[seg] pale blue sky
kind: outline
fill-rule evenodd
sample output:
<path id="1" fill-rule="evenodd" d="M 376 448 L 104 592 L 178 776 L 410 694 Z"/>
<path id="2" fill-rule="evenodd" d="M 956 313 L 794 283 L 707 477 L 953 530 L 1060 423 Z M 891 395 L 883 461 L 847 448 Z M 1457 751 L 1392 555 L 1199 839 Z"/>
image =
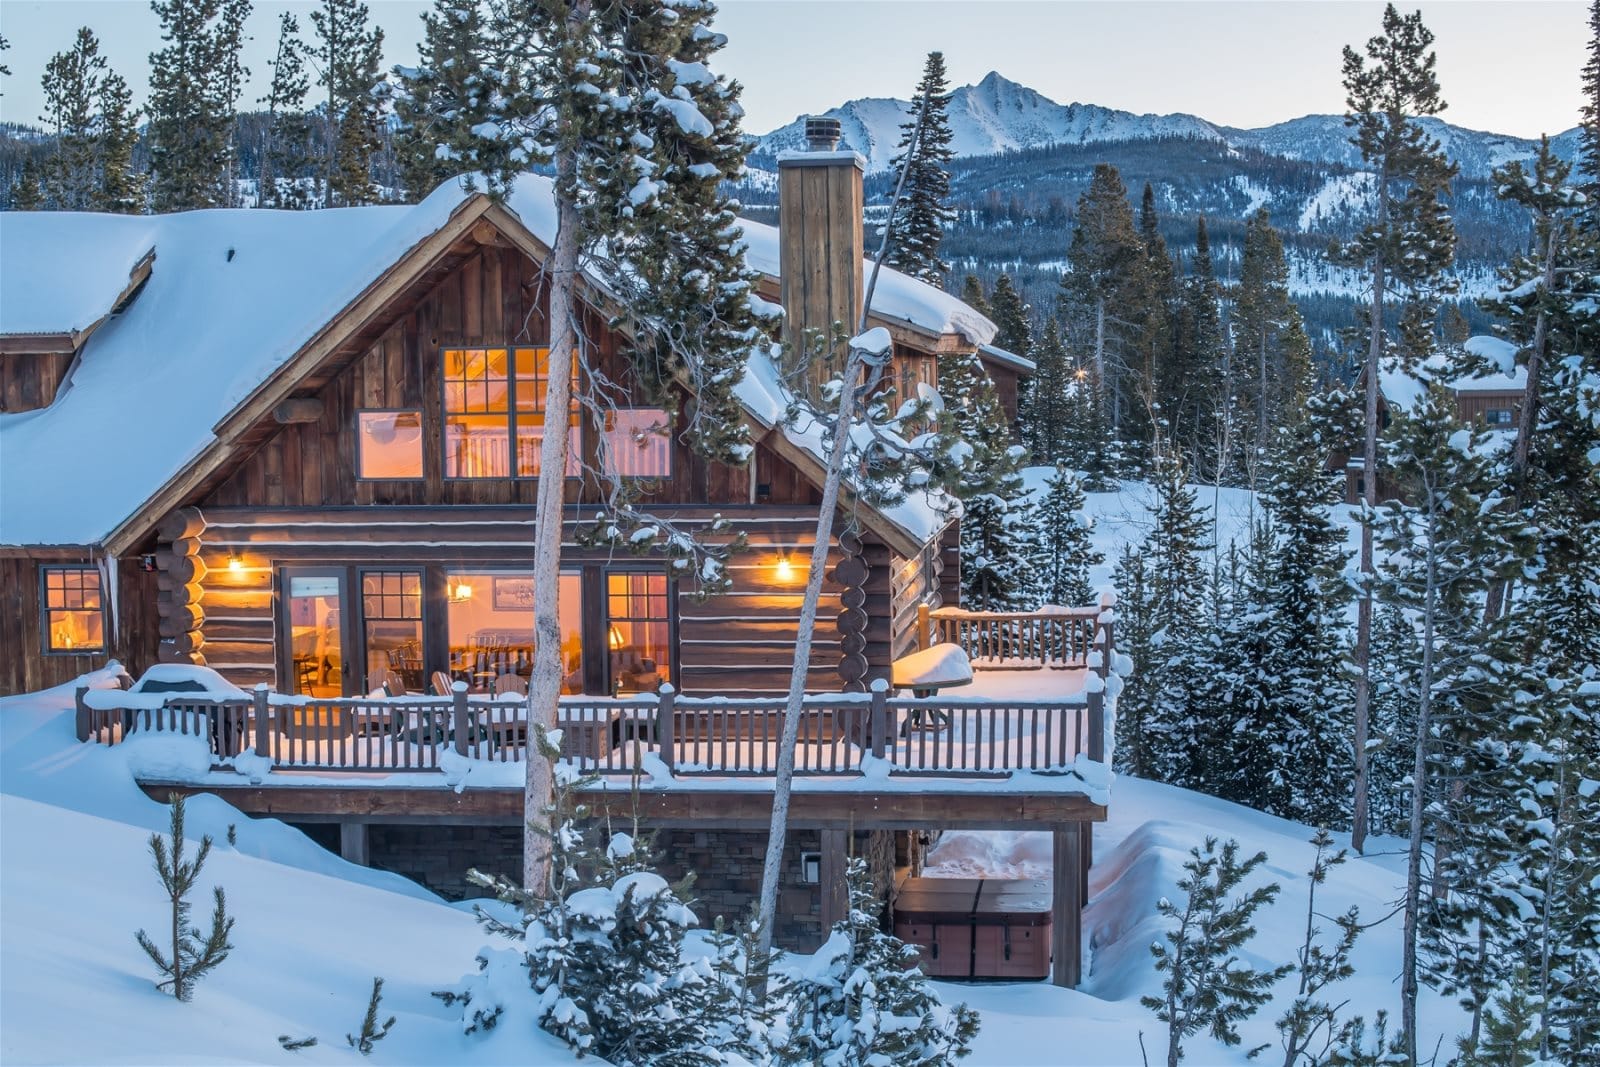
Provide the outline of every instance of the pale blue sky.
<path id="1" fill-rule="evenodd" d="M 1076 100 L 1139 112 L 1189 112 L 1218 123 L 1251 128 L 1310 113 L 1342 111 L 1340 46 L 1363 41 L 1378 29 L 1382 0 L 1123 0 L 724 0 L 717 26 L 731 38 L 719 67 L 745 84 L 746 129 L 757 133 L 858 96 L 909 96 L 927 50 L 943 49 L 955 85 L 976 81 L 992 68 L 1063 103 Z M 1440 78 L 1449 107 L 1444 118 L 1461 125 L 1530 137 L 1576 125 L 1586 33 L 1586 4 L 1578 0 L 1448 0 L 1401 4 L 1403 11 L 1419 6 L 1437 39 Z M 143 97 L 148 54 L 160 44 L 155 18 L 144 0 L 0 0 L 0 31 L 13 45 L 3 60 L 14 72 L 3 83 L 0 118 L 36 122 L 41 106 L 39 79 L 48 56 L 67 47 L 80 24 L 94 28 L 112 65 Z M 368 0 L 387 35 L 385 63 L 413 62 L 424 3 L 416 0 Z M 309 1 L 258 0 L 251 24 L 249 99 L 262 95 L 279 12 L 310 9 Z"/>

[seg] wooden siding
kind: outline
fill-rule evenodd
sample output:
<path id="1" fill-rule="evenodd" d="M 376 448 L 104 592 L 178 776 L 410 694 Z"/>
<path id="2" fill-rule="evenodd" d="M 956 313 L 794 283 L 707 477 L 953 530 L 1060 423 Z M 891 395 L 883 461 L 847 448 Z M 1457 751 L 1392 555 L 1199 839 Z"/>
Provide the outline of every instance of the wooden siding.
<path id="1" fill-rule="evenodd" d="M 1462 421 L 1469 423 L 1476 421 L 1484 425 L 1487 413 L 1492 410 L 1510 411 L 1512 421 L 1498 424 L 1488 424 L 1489 428 L 1506 430 L 1514 429 L 1523 399 L 1522 391 L 1458 391 L 1457 396 L 1458 414 Z"/>
<path id="2" fill-rule="evenodd" d="M 780 165 L 780 284 L 785 315 L 785 339 L 794 344 L 808 330 L 820 330 L 825 337 L 836 320 L 853 334 L 864 297 L 863 260 L 863 178 L 861 169 L 851 158 L 785 159 Z"/>
<path id="3" fill-rule="evenodd" d="M 243 687 L 263 682 L 282 688 L 275 625 L 278 567 L 298 565 L 447 565 L 452 567 L 530 565 L 532 507 L 454 507 L 448 508 L 206 509 L 198 556 L 205 567 L 200 601 L 205 662 Z M 718 509 L 750 546 L 730 561 L 734 590 L 699 603 L 689 582 L 679 585 L 677 684 L 684 692 L 759 695 L 786 691 L 815 514 L 805 508 L 744 507 Z M 840 584 L 826 581 L 811 665 L 810 689 L 838 689 Z M 885 611 L 874 616 L 867 649 L 870 677 L 887 674 L 890 647 L 887 566 L 872 566 L 867 583 L 869 604 L 881 597 Z M 573 566 L 637 566 L 649 559 L 582 546 L 576 535 L 593 514 L 589 509 L 569 508 L 562 563 Z M 681 509 L 663 515 L 686 526 L 705 525 L 713 512 Z M 779 580 L 777 564 L 782 557 L 792 562 L 789 580 Z M 869 543 L 867 556 L 887 561 L 888 549 Z M 228 567 L 235 555 L 240 568 Z"/>
<path id="4" fill-rule="evenodd" d="M 52 403 L 59 387 L 72 363 L 74 353 L 70 351 L 53 351 L 37 353 L 0 353 L 0 413 L 20 412 L 46 407 Z"/>
<path id="5" fill-rule="evenodd" d="M 83 673 L 103 667 L 109 659 L 116 658 L 135 676 L 156 660 L 154 607 L 156 575 L 141 571 L 138 556 L 118 561 L 116 607 L 121 617 L 112 618 L 110 595 L 102 595 L 107 605 L 106 630 L 108 648 L 100 652 L 70 655 L 44 653 L 40 568 L 51 565 L 98 566 L 97 560 L 85 550 L 39 550 L 31 554 L 7 554 L 0 557 L 0 681 L 0 696 L 33 691 L 68 683 Z"/>

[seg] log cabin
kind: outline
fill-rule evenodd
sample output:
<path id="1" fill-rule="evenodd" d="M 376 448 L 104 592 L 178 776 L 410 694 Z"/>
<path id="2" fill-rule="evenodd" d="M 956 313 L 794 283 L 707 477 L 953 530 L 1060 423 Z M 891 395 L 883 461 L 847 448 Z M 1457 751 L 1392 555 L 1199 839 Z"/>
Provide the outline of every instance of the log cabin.
<path id="1" fill-rule="evenodd" d="M 520 869 L 520 790 L 510 785 L 463 792 L 444 788 L 439 743 L 414 725 L 433 705 L 407 704 L 408 735 L 376 741 L 361 727 L 381 713 L 363 695 L 442 701 L 457 754 L 469 756 L 467 717 L 501 714 L 487 699 L 525 678 L 532 650 L 530 541 L 541 436 L 554 424 L 588 464 L 609 453 L 652 512 L 704 531 L 719 517 L 749 545 L 731 560 L 732 590 L 701 602 L 660 556 L 593 546 L 581 535 L 603 504 L 595 481 L 567 470 L 560 596 L 565 695 L 580 723 L 606 717 L 583 751 L 591 770 L 639 774 L 622 741 L 646 741 L 671 771 L 724 771 L 753 789 L 666 788 L 645 801 L 669 869 L 697 872 L 700 898 L 732 918 L 753 896 L 765 843 L 764 765 L 729 762 L 727 739 L 773 729 L 772 698 L 786 690 L 823 469 L 816 443 L 787 428 L 771 350 L 753 348 L 740 394 L 756 448 L 743 468 L 709 463 L 691 451 L 663 411 L 624 395 L 604 420 L 544 410 L 547 281 L 541 271 L 555 231 L 550 182 L 530 174 L 501 202 L 451 182 L 419 204 L 310 212 L 208 211 L 153 217 L 6 214 L 0 268 L 0 694 L 65 684 L 114 657 L 135 675 L 158 663 L 205 667 L 254 696 L 255 706 L 209 711 L 213 725 L 237 714 L 231 741 L 212 728 L 213 754 L 225 765 L 250 738 L 281 767 L 385 772 L 382 787 L 343 780 L 141 781 L 152 796 L 205 788 L 249 813 L 291 820 L 353 860 L 399 870 L 449 895 L 465 892 L 465 868 Z M 858 725 L 833 731 L 906 776 L 797 795 L 779 943 L 814 948 L 844 906 L 844 855 L 865 854 L 881 884 L 917 867 L 928 836 L 947 826 L 1055 831 L 1057 981 L 1075 985 L 1091 825 L 1105 814 L 1110 613 L 1007 621 L 1008 630 L 958 613 L 958 523 L 939 501 L 912 497 L 890 508 L 846 498 L 832 544 L 807 689 L 871 697 L 872 704 L 825 705 Z M 781 337 L 858 320 L 867 272 L 861 217 L 863 159 L 825 143 L 782 159 L 780 227 L 743 223 L 747 262 L 763 276 L 756 296 L 781 308 Z M 1086 691 L 1065 704 L 926 708 L 884 696 L 898 660 L 929 641 L 930 613 L 937 626 L 985 637 L 998 656 L 1015 654 L 1026 625 L 1040 662 L 1072 670 Z M 996 327 L 960 300 L 886 268 L 876 283 L 867 322 L 890 331 L 896 383 L 936 382 L 940 356 L 978 357 L 1010 398 L 1031 363 L 988 346 Z M 611 330 L 591 287 L 585 341 L 605 376 L 631 389 L 622 337 Z M 79 736 L 111 741 L 138 724 L 134 711 L 95 712 L 79 690 Z M 859 755 L 839 766 L 808 755 L 802 773 L 861 775 Z M 678 693 L 749 702 L 685 715 Z M 361 763 L 374 743 L 419 765 Z M 600 792 L 593 810 L 623 818 L 618 792 Z"/>

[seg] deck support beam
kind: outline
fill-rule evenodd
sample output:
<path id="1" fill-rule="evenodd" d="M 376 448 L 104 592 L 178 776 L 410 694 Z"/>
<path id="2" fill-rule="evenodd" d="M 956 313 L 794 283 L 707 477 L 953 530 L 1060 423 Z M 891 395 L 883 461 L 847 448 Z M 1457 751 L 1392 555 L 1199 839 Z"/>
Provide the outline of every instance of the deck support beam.
<path id="1" fill-rule="evenodd" d="M 849 900 L 847 880 L 848 852 L 851 835 L 846 829 L 823 829 L 820 834 L 820 918 L 823 936 L 825 940 L 834 924 L 848 917 Z"/>
<path id="2" fill-rule="evenodd" d="M 1052 950 L 1052 983 L 1067 988 L 1077 988 L 1081 979 L 1082 958 L 1081 939 L 1084 876 L 1083 833 L 1080 823 L 1067 823 L 1055 827 L 1052 832 L 1053 843 Z"/>
<path id="3" fill-rule="evenodd" d="M 339 824 L 340 830 L 340 854 L 346 861 L 363 866 L 370 866 L 370 840 L 368 824 L 360 821 L 344 821 Z"/>

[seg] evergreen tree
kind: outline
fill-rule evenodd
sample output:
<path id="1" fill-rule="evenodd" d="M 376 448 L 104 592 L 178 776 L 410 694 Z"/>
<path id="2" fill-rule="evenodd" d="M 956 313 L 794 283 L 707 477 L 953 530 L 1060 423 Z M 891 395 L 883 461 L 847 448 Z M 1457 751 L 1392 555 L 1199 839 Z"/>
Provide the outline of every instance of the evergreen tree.
<path id="1" fill-rule="evenodd" d="M 144 208 L 144 177 L 134 170 L 134 151 L 139 138 L 137 123 L 138 113 L 132 108 L 130 88 L 118 74 L 108 72 L 102 84 L 99 96 L 101 114 L 99 123 L 100 159 L 100 184 L 93 204 L 97 210 L 127 214 L 141 213 Z"/>
<path id="2" fill-rule="evenodd" d="M 285 12 L 281 15 L 279 36 L 274 58 L 267 62 L 273 73 L 268 94 L 259 101 L 268 108 L 267 142 L 259 153 L 260 166 L 258 203 L 263 207 L 306 208 L 317 198 L 303 183 L 312 177 L 311 124 L 304 110 L 310 83 L 304 60 L 304 44 L 299 38 L 298 20 L 292 12 Z"/>
<path id="3" fill-rule="evenodd" d="M 1259 886 L 1230 901 L 1230 897 L 1268 858 L 1261 851 L 1240 863 L 1237 842 L 1229 839 L 1218 854 L 1215 837 L 1207 837 L 1204 848 L 1193 848 L 1183 867 L 1188 874 L 1176 884 L 1185 897 L 1181 905 L 1163 897 L 1157 904 L 1158 913 L 1176 924 L 1151 949 L 1157 971 L 1164 975 L 1161 997 L 1142 996 L 1140 1002 L 1168 1026 L 1166 1067 L 1176 1067 L 1183 1058 L 1183 1040 L 1203 1030 L 1228 1047 L 1241 1043 L 1237 1024 L 1253 1015 L 1270 997 L 1271 986 L 1292 970 L 1290 966 L 1263 971 L 1246 965 L 1238 954 L 1257 932 L 1251 922 L 1257 909 L 1274 901 L 1280 889 L 1276 883 Z"/>
<path id="4" fill-rule="evenodd" d="M 1024 358 L 1031 358 L 1033 347 L 1029 317 L 1029 308 L 1015 287 L 1009 275 L 1002 272 L 997 279 L 990 300 L 990 308 L 986 313 L 995 323 L 998 328 L 993 345 Z"/>
<path id="5" fill-rule="evenodd" d="M 1210 548 L 1204 519 L 1197 506 L 1195 490 L 1186 483 L 1183 465 L 1169 460 L 1156 471 L 1153 528 L 1142 547 L 1149 584 L 1152 624 L 1148 657 L 1139 667 L 1151 702 L 1145 724 L 1154 776 L 1177 785 L 1204 787 L 1206 744 L 1216 726 L 1211 709 L 1198 708 L 1190 685 L 1201 676 L 1206 659 L 1195 647 L 1195 636 L 1205 633 L 1207 584 L 1200 555 Z"/>
<path id="6" fill-rule="evenodd" d="M 160 21 L 166 46 L 150 55 L 149 146 L 153 210 L 161 212 L 230 205 L 233 201 L 232 173 L 235 157 L 233 138 L 237 100 L 248 71 L 240 62 L 244 23 L 251 10 L 250 0 L 151 0 L 151 6 Z"/>
<path id="7" fill-rule="evenodd" d="M 149 840 L 150 851 L 170 907 L 170 954 L 166 955 L 141 928 L 135 938 L 165 979 L 157 983 L 157 989 L 170 988 L 177 1001 L 189 1001 L 199 980 L 223 962 L 233 946 L 227 941 L 235 920 L 226 914 L 225 894 L 221 887 L 213 887 L 214 907 L 209 934 L 189 925 L 191 910 L 189 896 L 196 885 L 212 845 L 209 835 L 203 836 L 194 859 L 185 862 L 185 799 L 180 793 L 170 795 L 170 841 L 155 833 Z"/>
<path id="8" fill-rule="evenodd" d="M 1249 218 L 1246 229 L 1233 321 L 1240 372 L 1252 378 L 1247 399 L 1255 417 L 1253 457 L 1264 456 L 1271 443 L 1270 428 L 1283 425 L 1288 415 L 1304 405 L 1311 372 L 1311 354 L 1298 309 L 1288 292 L 1289 274 L 1281 238 L 1271 224 L 1269 212 L 1263 207 Z"/>
<path id="9" fill-rule="evenodd" d="M 1222 478 L 1232 430 L 1233 386 L 1219 308 L 1220 292 L 1214 273 L 1205 218 L 1200 216 L 1196 225 L 1196 248 L 1189 275 L 1181 285 L 1173 351 L 1156 384 L 1156 394 L 1173 448 L 1198 472 L 1211 472 Z"/>
<path id="10" fill-rule="evenodd" d="M 350 1047 L 356 1048 L 362 1055 L 370 1055 L 377 1043 L 386 1037 L 397 1021 L 393 1015 L 380 1025 L 378 1020 L 379 1008 L 382 998 L 383 979 L 375 976 L 367 1009 L 358 1035 L 347 1034 L 347 1041 Z"/>
<path id="11" fill-rule="evenodd" d="M 1370 829 L 1375 833 L 1405 836 L 1409 819 L 1409 802 L 1406 795 L 1414 760 L 1416 695 L 1411 686 L 1411 667 L 1418 660 L 1417 633 L 1401 606 L 1387 603 L 1378 606 L 1373 638 L 1371 669 L 1372 674 L 1370 756 Z"/>
<path id="12" fill-rule="evenodd" d="M 1462 1067 L 1530 1067 L 1547 1061 L 1541 1051 L 1540 1019 L 1543 1013 L 1541 1003 L 1529 991 L 1530 980 L 1526 968 L 1518 968 L 1507 987 L 1503 989 L 1485 1013 L 1482 1041 L 1462 1040 L 1460 1050 Z"/>
<path id="13" fill-rule="evenodd" d="M 312 53 L 319 72 L 318 84 L 327 88 L 326 112 L 328 156 L 325 167 L 326 205 L 356 206 L 374 202 L 379 196 L 372 180 L 372 162 L 381 142 L 381 86 L 385 78 L 380 68 L 383 38 L 382 28 L 369 27 L 369 9 L 361 0 L 319 0 L 319 7 L 310 14 L 320 46 Z"/>
<path id="14" fill-rule="evenodd" d="M 433 9 L 423 15 L 424 31 L 417 67 L 396 67 L 394 104 L 398 126 L 395 137 L 395 148 L 407 200 L 419 201 L 452 176 L 494 166 L 492 156 L 500 142 L 480 133 L 491 112 L 498 85 L 489 69 L 491 61 L 483 0 L 435 0 Z"/>
<path id="15" fill-rule="evenodd" d="M 899 153 L 892 162 L 891 169 L 898 173 L 910 157 L 899 206 L 890 229 L 887 265 L 941 289 L 950 266 L 938 257 L 944 229 L 956 216 L 945 204 L 951 183 L 947 167 L 954 155 L 948 113 L 950 95 L 942 52 L 929 52 L 914 98 L 914 117 L 903 125 Z"/>
<path id="16" fill-rule="evenodd" d="M 1140 398 L 1140 383 L 1131 372 L 1130 357 L 1133 353 L 1126 313 L 1127 297 L 1139 291 L 1143 277 L 1144 248 L 1135 226 L 1127 191 L 1116 168 L 1108 164 L 1096 165 L 1089 186 L 1077 201 L 1075 226 L 1068 254 L 1070 269 L 1062 276 L 1062 308 L 1071 328 L 1069 335 L 1075 347 L 1091 353 L 1091 371 L 1104 390 L 1111 435 L 1118 440 L 1142 439 L 1147 419 Z"/>
<path id="17" fill-rule="evenodd" d="M 87 26 L 79 30 L 72 50 L 55 54 L 47 64 L 41 83 L 45 98 L 46 114 L 40 118 L 55 135 L 55 145 L 46 165 L 41 191 L 45 200 L 60 210 L 86 210 L 94 204 L 100 180 L 99 169 L 98 121 L 95 106 L 104 81 L 107 61 L 100 53 L 98 40 Z"/>
<path id="18" fill-rule="evenodd" d="M 1087 458 L 1083 452 L 1075 450 L 1068 456 L 1068 440 L 1081 429 L 1073 423 L 1084 405 L 1078 396 L 1079 382 L 1070 364 L 1056 321 L 1053 317 L 1047 321 L 1044 333 L 1032 352 L 1036 367 L 1020 410 L 1024 442 L 1036 461 L 1066 463 L 1076 466 Z M 1104 449 L 1104 441 L 1097 444 Z"/>
<path id="19" fill-rule="evenodd" d="M 1327 949 L 1318 941 L 1316 889 L 1325 883 L 1329 872 L 1346 861 L 1347 851 L 1330 852 L 1333 840 L 1325 829 L 1319 829 L 1311 841 L 1317 849 L 1309 877 L 1305 935 L 1293 968 L 1298 977 L 1297 996 L 1277 1023 L 1285 1053 L 1284 1067 L 1297 1067 L 1302 1059 L 1311 1067 L 1324 1062 L 1339 1037 L 1340 1027 L 1336 1025 L 1340 1007 L 1321 998 L 1327 988 L 1352 976 L 1355 972 L 1350 956 L 1361 929 L 1358 910 L 1354 905 L 1334 920 L 1340 931 L 1339 940 Z"/>
<path id="20" fill-rule="evenodd" d="M 1580 154 L 1584 162 L 1585 180 L 1580 187 L 1585 195 L 1585 224 L 1591 234 L 1600 233 L 1600 0 L 1591 0 L 1589 18 L 1588 59 L 1582 71 L 1583 99 L 1580 121 Z"/>
<path id="21" fill-rule="evenodd" d="M 1139 404 L 1147 421 L 1141 424 L 1150 438 L 1148 443 L 1152 449 L 1166 447 L 1161 443 L 1171 439 L 1173 421 L 1182 406 L 1165 393 L 1163 383 L 1171 378 L 1179 325 L 1177 313 L 1182 305 L 1174 261 L 1161 234 L 1154 190 L 1147 181 L 1144 188 L 1138 220 L 1142 255 L 1135 281 L 1120 303 L 1119 313 L 1127 319 L 1133 334 L 1131 366 L 1135 369 Z"/>
<path id="22" fill-rule="evenodd" d="M 11 210 L 20 211 L 31 211 L 44 209 L 45 205 L 42 174 L 34 156 L 30 154 L 24 161 L 10 191 Z"/>
<path id="23" fill-rule="evenodd" d="M 817 955 L 823 966 L 810 968 L 796 983 L 787 1044 L 777 1050 L 776 1063 L 790 1067 L 819 1064 L 858 1067 L 880 1065 L 946 1067 L 967 1054 L 980 1024 L 977 1013 L 962 1005 L 946 1007 L 914 963 L 918 952 L 881 928 L 881 906 L 864 861 L 853 857 L 847 871 L 851 906 L 847 917 L 838 922 Z"/>
<path id="24" fill-rule="evenodd" d="M 1090 535 L 1092 520 L 1084 510 L 1086 501 L 1082 487 L 1075 476 L 1065 467 L 1058 466 L 1046 483 L 1046 492 L 1037 509 L 1039 596 L 1044 603 L 1058 605 L 1086 605 L 1093 602 L 1094 592 L 1089 579 L 1089 568 L 1104 561 L 1104 556 L 1094 548 Z"/>
<path id="25" fill-rule="evenodd" d="M 961 299 L 970 306 L 986 316 L 990 315 L 991 311 L 981 280 L 974 274 L 967 274 L 963 281 Z"/>
<path id="26" fill-rule="evenodd" d="M 1366 313 L 1366 351 L 1361 378 L 1365 395 L 1364 502 L 1370 511 L 1377 507 L 1380 374 L 1391 351 L 1411 367 L 1431 352 L 1436 297 L 1449 289 L 1442 276 L 1454 257 L 1455 236 L 1446 199 L 1455 170 L 1438 144 L 1413 120 L 1445 109 L 1434 70 L 1433 35 L 1422 23 L 1420 12 L 1402 17 L 1390 3 L 1382 19 L 1382 32 L 1367 42 L 1364 55 L 1347 46 L 1343 53 L 1343 77 L 1348 109 L 1346 120 L 1367 169 L 1373 173 L 1370 216 L 1354 240 L 1336 251 L 1335 260 L 1366 273 L 1370 290 Z M 1353 846 L 1361 852 L 1368 827 L 1367 749 L 1370 712 L 1370 659 L 1375 563 L 1371 527 L 1363 525 L 1360 561 L 1363 583 L 1359 598 L 1354 659 L 1357 675 L 1354 707 Z M 1391 323 L 1388 315 L 1394 302 L 1401 304 L 1398 321 Z M 1414 1037 L 1414 1020 L 1401 1029 Z"/>

